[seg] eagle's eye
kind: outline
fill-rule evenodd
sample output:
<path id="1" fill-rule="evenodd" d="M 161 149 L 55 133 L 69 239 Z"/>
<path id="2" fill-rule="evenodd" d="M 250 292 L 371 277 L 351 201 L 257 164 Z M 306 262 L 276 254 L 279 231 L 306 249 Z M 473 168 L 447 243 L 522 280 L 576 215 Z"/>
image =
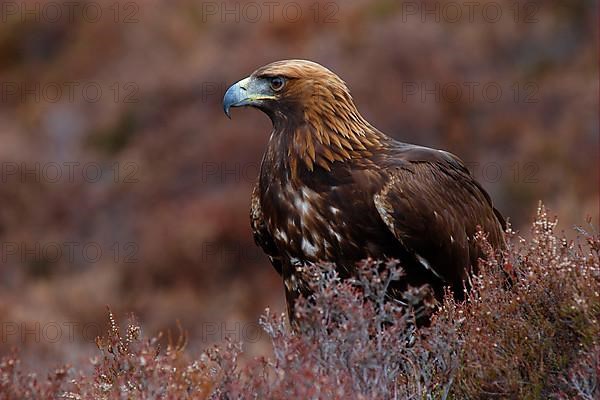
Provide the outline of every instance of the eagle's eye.
<path id="1" fill-rule="evenodd" d="M 280 91 L 284 86 L 285 82 L 283 78 L 279 77 L 273 77 L 270 81 L 270 86 L 273 91 Z"/>

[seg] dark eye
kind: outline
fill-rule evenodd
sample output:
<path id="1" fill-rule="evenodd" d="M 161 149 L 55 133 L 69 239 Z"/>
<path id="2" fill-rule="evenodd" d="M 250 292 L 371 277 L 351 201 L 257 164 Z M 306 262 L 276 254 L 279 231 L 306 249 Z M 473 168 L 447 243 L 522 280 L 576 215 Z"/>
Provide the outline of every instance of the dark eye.
<path id="1" fill-rule="evenodd" d="M 282 89 L 284 85 L 285 82 L 283 78 L 279 77 L 275 77 L 270 80 L 270 85 L 273 91 L 278 91 Z"/>

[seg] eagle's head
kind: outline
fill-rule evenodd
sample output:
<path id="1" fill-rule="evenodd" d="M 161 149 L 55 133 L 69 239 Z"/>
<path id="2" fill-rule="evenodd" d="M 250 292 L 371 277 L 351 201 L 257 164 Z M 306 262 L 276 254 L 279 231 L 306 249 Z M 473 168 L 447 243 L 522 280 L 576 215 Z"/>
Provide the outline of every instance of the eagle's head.
<path id="1" fill-rule="evenodd" d="M 294 153 L 312 170 L 315 163 L 328 169 L 331 162 L 357 157 L 361 151 L 366 152 L 369 147 L 378 144 L 382 134 L 370 125 L 359 113 L 344 81 L 328 69 L 314 62 L 303 60 L 284 60 L 271 63 L 256 70 L 249 76 L 229 87 L 224 96 L 223 105 L 225 114 L 229 117 L 231 107 L 251 106 L 259 109 L 268 115 L 273 123 L 275 136 L 281 136 L 289 148 L 288 154 Z"/>
<path id="2" fill-rule="evenodd" d="M 327 103 L 332 104 L 334 100 L 349 108 L 355 108 L 345 83 L 336 75 L 326 68 L 314 62 L 303 60 L 284 60 L 272 63 L 262 67 L 253 72 L 250 76 L 241 80 L 229 88 L 225 94 L 223 104 L 225 113 L 230 116 L 230 107 L 250 106 L 255 107 L 265 112 L 276 124 L 282 119 L 292 120 L 300 122 L 305 118 L 304 113 L 311 108 Z"/>

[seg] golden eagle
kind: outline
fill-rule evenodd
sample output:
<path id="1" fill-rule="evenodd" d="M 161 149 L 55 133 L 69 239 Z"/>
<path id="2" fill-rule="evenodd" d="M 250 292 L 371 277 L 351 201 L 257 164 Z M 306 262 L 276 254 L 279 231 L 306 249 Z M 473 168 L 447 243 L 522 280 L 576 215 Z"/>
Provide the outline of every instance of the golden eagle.
<path id="1" fill-rule="evenodd" d="M 251 223 L 255 241 L 265 252 L 284 281 L 289 317 L 293 320 L 293 303 L 299 294 L 306 294 L 306 286 L 296 268 L 320 261 L 332 263 L 343 278 L 357 273 L 357 263 L 364 259 L 399 259 L 404 270 L 402 289 L 430 286 L 439 299 L 445 286 L 450 286 L 458 296 L 462 296 L 464 281 L 483 253 L 473 238 L 479 226 L 487 234 L 489 243 L 496 249 L 504 248 L 503 218 L 493 206 L 489 196 L 474 179 L 459 158 L 445 151 L 398 142 L 378 130 L 361 116 L 345 83 L 335 74 L 317 63 L 301 60 L 284 60 L 265 65 L 227 89 L 223 102 L 224 112 L 230 117 L 230 107 L 250 106 L 258 108 L 271 118 L 273 129 L 262 162 L 259 178 L 251 198 Z"/>

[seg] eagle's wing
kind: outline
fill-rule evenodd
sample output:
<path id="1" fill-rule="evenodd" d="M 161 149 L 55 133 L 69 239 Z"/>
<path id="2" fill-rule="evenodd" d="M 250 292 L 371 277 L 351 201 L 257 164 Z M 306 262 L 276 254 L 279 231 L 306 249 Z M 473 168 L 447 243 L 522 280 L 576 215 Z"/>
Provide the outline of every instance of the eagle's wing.
<path id="1" fill-rule="evenodd" d="M 250 212 L 251 226 L 255 243 L 262 248 L 269 258 L 273 266 L 280 275 L 282 274 L 282 268 L 281 259 L 272 237 L 266 227 L 260 201 L 259 188 L 257 183 L 253 190 L 251 198 L 251 208 Z"/>
<path id="2" fill-rule="evenodd" d="M 470 266 L 477 265 L 477 259 L 483 255 L 473 239 L 479 225 L 489 236 L 490 243 L 496 247 L 503 247 L 504 242 L 501 225 L 503 221 L 492 205 L 489 197 L 482 187 L 475 181 L 459 159 L 449 153 L 436 150 L 417 147 L 390 155 L 398 161 L 388 163 L 389 180 L 374 197 L 374 204 L 381 218 L 407 252 L 413 255 L 417 263 L 445 282 L 453 285 L 455 290 L 461 289 Z"/>

